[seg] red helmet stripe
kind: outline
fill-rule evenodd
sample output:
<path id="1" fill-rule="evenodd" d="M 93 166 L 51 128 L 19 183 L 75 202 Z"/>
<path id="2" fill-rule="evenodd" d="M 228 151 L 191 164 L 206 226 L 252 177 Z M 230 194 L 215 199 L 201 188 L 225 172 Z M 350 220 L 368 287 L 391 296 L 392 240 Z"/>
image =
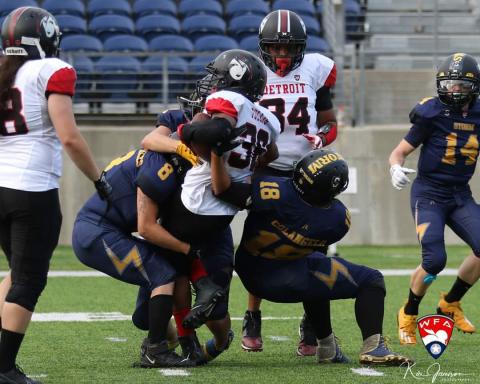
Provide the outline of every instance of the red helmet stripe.
<path id="1" fill-rule="evenodd" d="M 290 32 L 290 15 L 288 10 L 281 10 L 280 13 L 280 32 Z"/>
<path id="2" fill-rule="evenodd" d="M 10 46 L 14 46 L 14 33 L 16 25 L 20 17 L 29 7 L 20 7 L 22 8 L 18 8 L 12 16 L 10 21 L 9 28 L 9 34 Z"/>

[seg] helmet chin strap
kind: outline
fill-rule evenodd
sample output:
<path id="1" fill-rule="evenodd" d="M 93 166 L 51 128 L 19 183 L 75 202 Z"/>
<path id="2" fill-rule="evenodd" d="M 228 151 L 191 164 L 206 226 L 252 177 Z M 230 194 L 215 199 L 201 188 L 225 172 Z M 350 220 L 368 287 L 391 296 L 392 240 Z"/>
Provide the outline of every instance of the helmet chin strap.
<path id="1" fill-rule="evenodd" d="M 291 58 L 275 58 L 275 63 L 277 67 L 276 74 L 282 77 L 288 74 L 290 71 L 292 60 Z"/>

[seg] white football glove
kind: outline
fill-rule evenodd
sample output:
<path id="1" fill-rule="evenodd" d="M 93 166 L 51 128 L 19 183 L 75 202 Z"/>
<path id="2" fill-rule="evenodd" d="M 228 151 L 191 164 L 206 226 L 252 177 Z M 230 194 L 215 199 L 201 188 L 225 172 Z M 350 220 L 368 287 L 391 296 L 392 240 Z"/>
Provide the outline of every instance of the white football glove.
<path id="1" fill-rule="evenodd" d="M 313 149 L 318 149 L 322 148 L 323 144 L 323 142 L 321 138 L 317 135 L 305 134 L 305 133 L 301 135 L 311 143 Z"/>
<path id="2" fill-rule="evenodd" d="M 407 184 L 411 182 L 407 175 L 410 174 L 417 172 L 413 169 L 405 168 L 401 166 L 398 164 L 394 164 L 390 169 L 391 178 L 391 182 L 394 188 L 398 190 L 400 190 L 404 188 Z"/>

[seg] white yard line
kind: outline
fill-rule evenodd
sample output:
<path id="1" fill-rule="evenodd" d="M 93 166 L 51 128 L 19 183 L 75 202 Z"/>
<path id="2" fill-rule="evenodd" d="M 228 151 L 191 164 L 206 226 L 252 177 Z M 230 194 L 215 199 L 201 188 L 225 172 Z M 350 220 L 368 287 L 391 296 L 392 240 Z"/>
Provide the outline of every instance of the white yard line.
<path id="1" fill-rule="evenodd" d="M 51 277 L 107 277 L 109 276 L 101 272 L 95 271 L 50 271 L 48 276 Z M 385 276 L 410 276 L 414 271 L 414 269 L 381 269 L 382 274 Z M 439 275 L 446 276 L 456 276 L 458 269 L 444 269 Z M 0 277 L 6 276 L 7 272 L 2 270 L 0 273 Z M 235 272 L 233 276 L 238 276 Z"/>

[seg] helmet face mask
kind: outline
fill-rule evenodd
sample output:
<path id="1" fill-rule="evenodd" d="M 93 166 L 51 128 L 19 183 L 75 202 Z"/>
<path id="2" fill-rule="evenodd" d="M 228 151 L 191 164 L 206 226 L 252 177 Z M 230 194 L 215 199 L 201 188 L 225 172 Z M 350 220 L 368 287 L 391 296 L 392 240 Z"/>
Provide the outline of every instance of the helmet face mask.
<path id="1" fill-rule="evenodd" d="M 303 60 L 305 51 L 307 38 L 305 25 L 302 20 L 296 13 L 286 10 L 278 10 L 272 12 L 265 17 L 260 26 L 259 33 L 259 44 L 261 57 L 267 67 L 280 76 L 285 76 L 291 71 L 299 66 Z"/>
<path id="2" fill-rule="evenodd" d="M 473 105 L 477 99 L 479 94 L 480 72 L 477 61 L 472 56 L 462 53 L 457 53 L 448 57 L 440 66 L 436 76 L 438 97 L 441 102 L 457 110 Z"/>
<path id="3" fill-rule="evenodd" d="M 61 33 L 55 17 L 45 10 L 40 8 L 32 7 L 22 7 L 14 10 L 6 17 L 3 23 L 1 32 L 2 36 L 2 45 L 7 56 L 24 56 L 30 59 L 40 59 L 58 56 Z"/>
<path id="4" fill-rule="evenodd" d="M 295 166 L 292 183 L 295 188 L 304 201 L 313 206 L 325 206 L 331 203 L 334 198 L 348 187 L 349 178 L 348 175 L 348 165 L 339 154 L 329 150 L 320 149 L 311 151 L 301 158 Z"/>
<path id="5" fill-rule="evenodd" d="M 215 60 L 206 66 L 208 75 L 197 82 L 197 92 L 201 94 L 209 94 L 224 89 L 234 91 L 240 93 L 253 102 L 259 100 L 262 96 L 266 85 L 267 75 L 263 64 L 259 58 L 247 51 L 238 49 L 234 49 L 220 53 Z"/>

